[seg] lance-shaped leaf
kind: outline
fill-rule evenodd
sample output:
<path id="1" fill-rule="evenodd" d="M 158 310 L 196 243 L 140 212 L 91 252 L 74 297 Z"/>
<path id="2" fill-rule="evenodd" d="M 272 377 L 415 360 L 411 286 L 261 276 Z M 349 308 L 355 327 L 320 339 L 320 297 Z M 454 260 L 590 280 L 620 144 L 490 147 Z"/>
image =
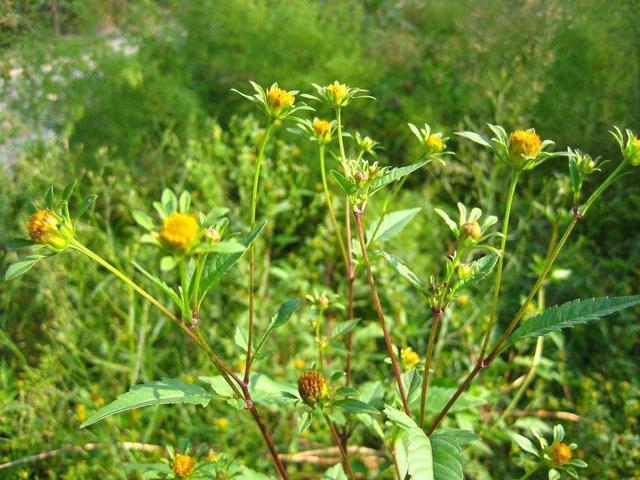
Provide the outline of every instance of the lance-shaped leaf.
<path id="1" fill-rule="evenodd" d="M 354 194 L 357 190 L 357 186 L 350 180 L 339 172 L 335 170 L 331 170 L 330 175 L 336 182 L 341 189 L 348 197 Z"/>
<path id="2" fill-rule="evenodd" d="M 281 306 L 280 306 L 276 314 L 272 318 L 263 335 L 259 341 L 255 349 L 254 356 L 257 355 L 262 346 L 268 337 L 273 331 L 286 323 L 291 317 L 300 304 L 300 300 L 296 299 L 285 301 Z"/>
<path id="3" fill-rule="evenodd" d="M 162 380 L 134 386 L 131 390 L 121 395 L 114 401 L 100 410 L 85 421 L 80 427 L 81 428 L 91 425 L 110 416 L 128 411 L 136 408 L 164 404 L 195 404 L 205 407 L 214 396 L 198 385 L 187 384 L 175 379 L 164 379 Z"/>
<path id="4" fill-rule="evenodd" d="M 390 264 L 400 275 L 406 279 L 417 288 L 421 291 L 426 294 L 428 291 L 428 287 L 422 280 L 418 278 L 416 274 L 412 272 L 409 268 L 396 257 L 388 252 L 381 252 L 384 257 Z"/>
<path id="5" fill-rule="evenodd" d="M 388 213 L 381 219 L 383 220 L 377 219 L 371 224 L 367 230 L 366 237 L 369 239 L 368 243 L 370 244 L 376 241 L 385 241 L 391 239 L 409 223 L 422 208 L 413 208 L 411 209 L 401 210 Z"/>
<path id="6" fill-rule="evenodd" d="M 45 257 L 45 255 L 29 255 L 21 258 L 11 265 L 10 265 L 5 274 L 5 280 L 8 281 L 22 275 L 28 271 L 39 261 Z"/>
<path id="7" fill-rule="evenodd" d="M 532 338 L 544 335 L 550 332 L 589 322 L 636 305 L 640 303 L 640 295 L 633 296 L 611 297 L 583 300 L 576 300 L 546 309 L 543 313 L 532 318 L 515 330 L 511 335 L 506 345 L 506 347 L 524 338 Z"/>
<path id="8" fill-rule="evenodd" d="M 469 265 L 470 269 L 469 275 L 455 284 L 454 291 L 470 287 L 470 286 L 479 282 L 491 273 L 499 258 L 499 254 L 495 252 L 492 252 L 487 255 L 473 262 Z"/>
<path id="9" fill-rule="evenodd" d="M 223 274 L 227 272 L 241 257 L 245 251 L 229 253 L 218 255 L 208 266 L 201 283 L 201 291 L 205 293 L 218 281 L 219 281 Z M 252 231 L 240 240 L 240 242 L 246 249 L 250 246 L 261 232 L 266 224 L 266 219 L 257 225 Z"/>
<path id="10" fill-rule="evenodd" d="M 408 166 L 402 167 L 394 168 L 386 172 L 383 176 L 372 183 L 369 190 L 369 194 L 371 195 L 387 185 L 409 174 L 430 162 L 430 160 L 425 160 Z"/>

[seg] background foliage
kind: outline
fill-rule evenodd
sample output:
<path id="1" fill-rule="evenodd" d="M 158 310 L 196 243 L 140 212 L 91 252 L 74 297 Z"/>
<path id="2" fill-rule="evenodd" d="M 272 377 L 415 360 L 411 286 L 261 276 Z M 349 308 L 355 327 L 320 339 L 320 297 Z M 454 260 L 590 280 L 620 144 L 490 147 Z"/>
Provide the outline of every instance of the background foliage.
<path id="1" fill-rule="evenodd" d="M 640 129 L 640 8 L 635 0 L 492 1 L 293 0 L 284 2 L 262 0 L 140 1 L 70 0 L 25 2 L 5 0 L 0 1 L 0 219 L 0 272 L 15 258 L 2 243 L 24 229 L 28 203 L 51 183 L 59 185 L 78 177 L 82 193 L 98 193 L 99 201 L 80 233 L 90 246 L 131 272 L 130 258 L 150 266 L 158 263 L 156 252 L 137 243 L 140 233 L 131 216 L 132 209 L 147 210 L 165 187 L 190 190 L 198 206 L 227 206 L 235 230 L 246 228 L 249 185 L 261 119 L 253 118 L 250 105 L 228 91 L 250 80 L 308 91 L 310 82 L 325 84 L 335 79 L 370 90 L 378 100 L 349 108 L 348 125 L 384 143 L 383 164 L 410 164 L 419 154 L 405 123 L 429 123 L 438 130 L 485 129 L 485 122 L 536 128 L 543 137 L 554 139 L 560 148 L 576 146 L 596 156 L 617 159 L 616 146 L 608 132 L 612 125 Z M 204 410 L 192 406 L 136 411 L 79 432 L 82 417 L 136 383 L 181 375 L 184 381 L 211 373 L 205 359 L 184 341 L 181 334 L 121 285 L 84 259 L 66 254 L 14 282 L 1 284 L 0 300 L 0 463 L 66 444 L 103 443 L 108 445 L 88 455 L 70 454 L 10 470 L 15 478 L 137 478 L 132 464 L 158 460 L 158 455 L 123 450 L 116 442 L 131 441 L 177 446 L 182 439 L 205 444 L 264 472 L 270 468 L 262 446 L 246 416 L 219 406 Z M 564 425 L 590 465 L 588 478 L 638 478 L 640 473 L 638 309 L 604 323 L 555 336 L 546 346 L 538 376 L 520 405 L 522 410 L 569 411 L 581 414 L 581 421 Z M 267 319 L 282 300 L 323 288 L 336 243 L 328 237 L 315 154 L 281 128 L 264 170 L 265 200 L 259 210 L 272 222 L 259 247 L 263 284 L 258 319 Z M 637 168 L 597 203 L 559 261 L 572 274 L 546 289 L 548 305 L 579 297 L 636 294 L 640 278 L 640 194 Z M 479 205 L 487 212 L 501 213 L 507 174 L 478 149 L 451 139 L 458 157 L 409 179 L 396 208 L 423 208 L 392 245 L 419 272 L 434 272 L 448 247 L 446 230 L 432 207 L 453 211 L 456 200 Z M 536 203 L 567 206 L 565 161 L 554 160 L 524 179 L 514 211 L 513 261 L 508 263 L 504 312 L 512 312 L 531 281 L 532 258 L 543 255 L 551 227 Z M 246 322 L 246 261 L 211 297 L 203 322 L 227 359 L 242 360 L 233 342 L 234 325 Z M 427 311 L 420 298 L 382 264 L 376 267 L 397 342 L 424 353 Z M 478 293 L 454 312 L 434 377 L 442 387 L 453 386 L 467 368 L 466 344 L 479 336 L 466 321 L 486 312 L 488 302 Z M 487 448 L 470 449 L 469 478 L 512 478 L 521 473 L 521 454 L 500 431 L 486 433 Z M 286 335 L 277 336 L 276 358 L 267 368 L 270 377 L 293 382 L 299 373 L 293 360 L 313 361 L 313 344 L 306 309 Z M 356 381 L 374 380 L 365 367 L 384 359 L 364 280 L 357 281 L 357 312 L 367 326 L 357 334 Z M 326 431 L 318 427 L 297 439 L 294 414 L 271 418 L 279 446 L 293 452 L 326 442 Z M 479 397 L 506 385 L 526 369 L 530 347 L 523 346 L 521 372 L 489 371 L 474 389 Z M 477 428 L 491 410 L 485 406 L 456 415 L 456 422 Z M 521 429 L 540 420 L 528 416 L 512 427 Z M 311 465 L 301 469 L 313 478 Z"/>

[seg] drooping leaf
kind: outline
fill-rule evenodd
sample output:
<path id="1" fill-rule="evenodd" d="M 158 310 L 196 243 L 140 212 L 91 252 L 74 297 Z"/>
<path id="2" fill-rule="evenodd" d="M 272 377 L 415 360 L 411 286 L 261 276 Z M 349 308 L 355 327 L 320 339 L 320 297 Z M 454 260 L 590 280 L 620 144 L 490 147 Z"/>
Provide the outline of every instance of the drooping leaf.
<path id="1" fill-rule="evenodd" d="M 459 132 L 455 132 L 456 135 L 466 138 L 485 147 L 492 148 L 492 145 L 488 139 L 474 132 L 468 131 L 463 131 Z"/>
<path id="2" fill-rule="evenodd" d="M 428 293 L 428 287 L 422 280 L 418 278 L 416 274 L 412 272 L 409 268 L 396 257 L 388 252 L 381 252 L 384 257 L 396 271 L 413 285 L 417 288 L 424 293 Z"/>
<path id="3" fill-rule="evenodd" d="M 201 283 L 201 291 L 205 293 L 240 259 L 244 252 L 221 254 L 215 257 L 208 265 L 203 276 Z M 262 231 L 266 223 L 266 219 L 258 224 L 251 232 L 241 239 L 240 243 L 247 248 L 251 245 Z"/>
<path id="4" fill-rule="evenodd" d="M 22 275 L 28 271 L 39 261 L 45 257 L 45 255 L 29 255 L 19 259 L 14 263 L 10 265 L 5 274 L 5 280 L 9 281 Z"/>
<path id="5" fill-rule="evenodd" d="M 175 379 L 164 379 L 162 380 L 134 386 L 131 390 L 121 395 L 115 400 L 87 419 L 79 428 L 84 428 L 110 416 L 128 411 L 136 408 L 164 404 L 175 404 L 182 403 L 206 406 L 214 396 L 198 385 L 187 384 Z"/>
<path id="6" fill-rule="evenodd" d="M 388 213 L 382 218 L 382 222 L 378 219 L 371 223 L 366 232 L 366 238 L 369 238 L 368 243 L 370 244 L 376 241 L 386 241 L 392 238 L 404 228 L 415 216 L 422 208 L 413 208 L 411 209 L 401 210 Z M 374 231 L 380 222 L 377 232 Z"/>
<path id="7" fill-rule="evenodd" d="M 402 167 L 394 168 L 385 173 L 382 177 L 374 181 L 371 185 L 369 191 L 370 195 L 376 192 L 387 185 L 413 172 L 430 162 L 430 160 L 424 160 L 422 161 L 408 166 Z"/>
<path id="8" fill-rule="evenodd" d="M 538 337 L 550 332 L 572 327 L 579 324 L 584 324 L 619 311 L 636 305 L 640 303 L 640 295 L 633 296 L 611 297 L 583 300 L 576 300 L 546 309 L 543 313 L 528 320 L 511 334 L 506 346 L 511 345 L 521 339 Z"/>

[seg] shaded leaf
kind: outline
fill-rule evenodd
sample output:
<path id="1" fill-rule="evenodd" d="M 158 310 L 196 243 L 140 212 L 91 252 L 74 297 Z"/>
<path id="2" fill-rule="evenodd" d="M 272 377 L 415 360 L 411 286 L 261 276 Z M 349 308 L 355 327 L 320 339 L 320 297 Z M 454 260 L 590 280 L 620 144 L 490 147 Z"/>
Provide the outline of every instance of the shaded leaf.
<path id="1" fill-rule="evenodd" d="M 376 241 L 385 241 L 391 239 L 409 223 L 422 208 L 413 208 L 411 209 L 401 210 L 388 213 L 384 216 L 376 233 L 374 238 L 373 236 L 380 219 L 376 219 L 368 228 L 366 234 L 370 244 Z"/>

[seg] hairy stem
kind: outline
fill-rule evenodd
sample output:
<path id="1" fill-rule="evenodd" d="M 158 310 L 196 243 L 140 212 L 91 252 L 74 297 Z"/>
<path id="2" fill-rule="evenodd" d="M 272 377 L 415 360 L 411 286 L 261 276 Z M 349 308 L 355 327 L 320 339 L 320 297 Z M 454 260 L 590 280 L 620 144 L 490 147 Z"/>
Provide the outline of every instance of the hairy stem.
<path id="1" fill-rule="evenodd" d="M 250 372 L 252 360 L 252 351 L 253 333 L 255 308 L 254 304 L 255 260 L 255 247 L 253 242 L 249 248 L 249 261 L 250 265 L 249 274 L 249 319 L 247 339 L 248 346 L 246 355 L 244 379 L 245 383 L 248 383 L 250 376 Z M 263 162 L 266 145 L 274 125 L 270 119 L 263 137 L 260 143 L 253 181 L 251 201 L 250 222 L 251 229 L 255 228 L 257 207 L 258 191 L 261 167 Z"/>
<path id="2" fill-rule="evenodd" d="M 397 383 L 398 388 L 405 412 L 411 418 L 411 412 L 407 400 L 402 381 L 401 371 L 394 349 L 384 316 L 375 280 L 373 276 L 367 250 L 361 216 L 363 214 L 358 210 L 354 210 L 354 216 L 360 244 L 374 303 L 380 324 L 384 337 L 389 356 L 393 367 L 393 373 Z"/>
<path id="3" fill-rule="evenodd" d="M 497 269 L 494 286 L 494 291 L 489 324 L 482 345 L 479 356 L 481 362 L 486 352 L 497 316 L 499 298 L 501 286 L 505 252 L 508 233 L 510 215 L 517 183 L 521 171 L 513 169 L 512 173 L 503 222 L 502 234 Z"/>

